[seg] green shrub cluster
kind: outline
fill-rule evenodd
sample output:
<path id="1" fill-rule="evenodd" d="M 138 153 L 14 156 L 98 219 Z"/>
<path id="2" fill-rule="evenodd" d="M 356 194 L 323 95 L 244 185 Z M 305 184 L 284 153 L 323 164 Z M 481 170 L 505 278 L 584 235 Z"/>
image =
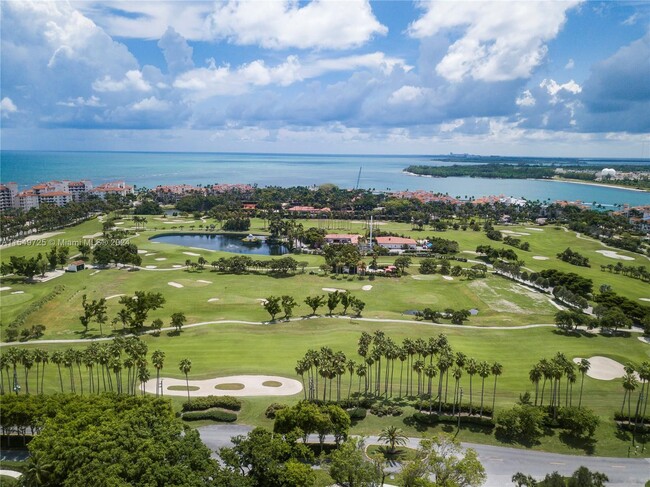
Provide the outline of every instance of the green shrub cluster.
<path id="1" fill-rule="evenodd" d="M 288 407 L 288 405 L 284 404 L 276 403 L 272 403 L 266 408 L 265 413 L 265 417 L 271 419 L 275 419 L 276 414 L 278 410 L 284 409 Z"/>
<path id="2" fill-rule="evenodd" d="M 399 406 L 387 404 L 374 404 L 370 409 L 371 413 L 379 417 L 388 416 L 399 416 L 403 413 L 403 409 Z"/>
<path id="3" fill-rule="evenodd" d="M 203 411 L 190 411 L 182 414 L 182 419 L 187 421 L 210 420 L 221 422 L 232 422 L 236 421 L 237 417 L 235 413 L 220 410 L 216 409 L 211 409 Z"/>
<path id="4" fill-rule="evenodd" d="M 212 408 L 221 408 L 235 411 L 239 411 L 241 408 L 241 401 L 235 397 L 229 396 L 210 396 L 194 398 L 191 402 L 185 402 L 182 407 L 183 412 L 192 411 L 200 411 Z"/>
<path id="5" fill-rule="evenodd" d="M 417 412 L 412 415 L 413 420 L 419 424 L 426 425 L 434 425 L 440 423 L 452 423 L 454 424 L 458 422 L 458 416 L 446 415 L 439 415 L 435 413 L 430 414 L 422 412 Z M 466 424 L 472 424 L 490 428 L 494 428 L 495 424 L 493 420 L 489 418 L 472 416 L 461 416 L 461 423 Z"/>
<path id="6" fill-rule="evenodd" d="M 438 401 L 419 400 L 414 402 L 413 406 L 419 410 L 430 410 L 437 413 L 440 410 L 442 414 L 453 415 L 458 413 L 459 409 L 459 405 L 450 403 L 443 402 L 440 408 Z M 492 408 L 489 406 L 483 405 L 483 417 L 491 417 L 493 413 Z M 461 413 L 465 414 L 469 414 L 470 412 L 469 404 L 461 404 L 460 409 Z M 471 414 L 478 417 L 481 409 L 475 403 L 472 407 Z"/>
<path id="7" fill-rule="evenodd" d="M 367 408 L 358 407 L 353 409 L 347 410 L 348 415 L 349 415 L 351 420 L 356 421 L 362 420 L 366 418 L 367 414 Z"/>

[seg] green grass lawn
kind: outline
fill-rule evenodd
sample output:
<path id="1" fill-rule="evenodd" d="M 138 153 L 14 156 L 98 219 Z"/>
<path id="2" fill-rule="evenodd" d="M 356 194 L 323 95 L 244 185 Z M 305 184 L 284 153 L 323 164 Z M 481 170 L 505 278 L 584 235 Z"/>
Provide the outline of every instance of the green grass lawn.
<path id="1" fill-rule="evenodd" d="M 382 330 L 395 341 L 446 334 L 453 348 L 479 360 L 500 361 L 505 369 L 497 384 L 496 408 L 513 405 L 523 391 L 535 392 L 528 379 L 529 370 L 541 357 L 552 358 L 559 350 L 571 358 L 604 355 L 620 362 L 640 363 L 650 358 L 650 348 L 633 337 L 565 336 L 548 327 L 523 330 L 496 330 L 465 328 L 443 328 L 417 321 L 403 312 L 416 309 L 475 308 L 479 314 L 470 318 L 468 325 L 509 327 L 528 324 L 551 323 L 557 310 L 545 296 L 497 276 L 471 281 L 455 278 L 450 282 L 439 275 L 421 276 L 414 258 L 414 265 L 403 278 L 361 279 L 304 273 L 280 278 L 262 274 L 226 275 L 206 270 L 196 272 L 113 269 L 68 274 L 45 283 L 29 284 L 16 277 L 3 278 L 0 299 L 2 331 L 25 307 L 50 293 L 58 284 L 65 287 L 63 292 L 27 317 L 25 325 L 45 324 L 45 339 L 67 339 L 99 336 L 99 327 L 92 322 L 86 335 L 79 321 L 82 294 L 93 300 L 142 290 L 162 293 L 167 301 L 163 309 L 151 313 L 148 322 L 160 317 L 168 327 L 170 314 L 179 311 L 186 313 L 188 324 L 224 320 L 252 321 L 258 324 L 213 324 L 183 330 L 179 336 L 143 336 L 151 351 L 158 349 L 166 352 L 165 377 L 185 378 L 177 368 L 181 358 L 192 359 L 191 380 L 239 374 L 267 374 L 295 378 L 294 366 L 309 348 L 328 346 L 356 360 L 357 339 L 362 331 Z M 593 278 L 596 290 L 603 283 L 631 299 L 650 296 L 647 285 L 624 276 L 601 272 L 599 265 L 618 262 L 595 252 L 604 249 L 597 241 L 577 239 L 574 233 L 547 227 L 535 232 L 523 226 L 498 228 L 531 234 L 518 237 L 531 243 L 531 252 L 517 251 L 532 271 L 553 268 Z M 299 304 L 293 315 L 299 318 L 311 312 L 303 302 L 306 296 L 326 293 L 322 288 L 347 289 L 367 303 L 363 317 L 389 322 L 369 322 L 352 318 L 337 319 L 321 318 L 263 324 L 270 317 L 258 301 L 270 295 L 291 294 Z M 602 420 L 594 453 L 604 455 L 626 455 L 628 442 L 618 436 L 611 416 L 620 407 L 623 391 L 620 380 L 600 381 L 586 378 L 583 403 L 595 410 Z M 234 254 L 204 251 L 148 241 L 149 237 L 181 224 L 168 225 L 149 219 L 148 228 L 133 239 L 138 248 L 154 255 L 143 255 L 143 264 L 166 268 L 184 264 L 189 252 L 202 255 L 209 261 Z M 502 245 L 486 239 L 481 231 L 413 232 L 410 225 L 391 223 L 381 227 L 419 238 L 431 235 L 459 241 L 461 250 L 473 250 L 480 244 Z M 238 422 L 271 427 L 273 422 L 264 417 L 264 411 L 271 402 L 294 403 L 303 396 L 246 398 Z M 407 408 L 403 417 L 379 418 L 370 415 L 352 429 L 356 434 L 376 433 L 391 423 L 415 436 L 424 433 L 403 421 L 412 411 Z M 591 258 L 592 268 L 575 267 L 554 257 L 568 246 Z M 585 450 L 569 447 L 554 436 L 542 438 L 540 449 L 584 454 Z M 495 436 L 465 427 L 458 436 L 461 440 L 497 444 Z M 66 230 L 61 239 L 98 232 L 101 224 L 94 220 Z M 48 364 L 45 383 L 46 391 L 55 392 L 60 388 L 56 367 Z M 329 231 L 364 232 L 364 223 L 339 222 Z M 2 259 L 35 251 L 19 246 L 3 250 Z M 315 270 L 324 260 L 319 256 L 297 255 L 296 260 L 306 260 Z M 108 301 L 109 319 L 120 309 L 117 296 Z M 636 259 L 623 264 L 646 265 L 644 257 L 617 250 Z M 40 344 L 50 351 L 84 345 Z M 252 234 L 264 231 L 262 220 L 253 220 Z M 491 404 L 492 378 L 486 382 L 486 401 Z M 465 401 L 469 399 L 468 377 L 462 377 Z M 110 324 L 105 324 L 103 334 L 114 332 Z M 304 226 L 318 226 L 318 221 L 303 221 Z M 550 257 L 545 261 L 531 259 L 534 255 Z M 478 381 L 474 379 L 474 399 L 478 395 Z M 172 399 L 178 409 L 185 398 Z M 393 257 L 382 257 L 379 261 L 392 262 Z M 169 282 L 181 284 L 183 288 L 170 287 Z M 64 375 L 64 386 L 68 388 L 69 378 Z M 428 431 L 437 431 L 448 427 L 438 426 Z M 38 340 L 25 346 L 39 346 Z M 372 290 L 361 289 L 371 284 Z M 343 387 L 347 391 L 347 375 Z"/>

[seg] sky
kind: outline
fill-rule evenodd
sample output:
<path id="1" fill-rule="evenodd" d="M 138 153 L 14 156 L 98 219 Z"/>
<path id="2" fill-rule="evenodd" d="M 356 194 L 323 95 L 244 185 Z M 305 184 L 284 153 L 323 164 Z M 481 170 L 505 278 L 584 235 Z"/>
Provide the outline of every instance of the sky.
<path id="1" fill-rule="evenodd" d="M 1 28 L 0 141 L 3 149 L 64 150 L 431 154 L 457 153 L 581 157 L 650 157 L 650 2 L 610 1 L 369 1 L 364 0 L 170 1 L 4 1 L 0 2 Z"/>

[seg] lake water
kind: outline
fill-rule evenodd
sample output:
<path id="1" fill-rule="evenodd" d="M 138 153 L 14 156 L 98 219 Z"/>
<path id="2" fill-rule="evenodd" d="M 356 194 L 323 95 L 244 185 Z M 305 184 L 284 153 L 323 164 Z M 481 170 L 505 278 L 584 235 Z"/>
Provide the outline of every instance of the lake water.
<path id="1" fill-rule="evenodd" d="M 215 234 L 167 234 L 150 238 L 151 241 L 190 247 L 241 254 L 258 255 L 282 255 L 288 252 L 286 248 L 280 245 L 271 245 L 265 242 L 260 242 L 256 244 L 250 243 L 244 244 L 241 239 L 247 235 Z"/>
<path id="2" fill-rule="evenodd" d="M 120 179 L 141 187 L 184 183 L 188 184 L 245 183 L 263 186 L 308 186 L 331 182 L 346 189 L 357 187 L 381 191 L 392 190 L 423 190 L 463 197 L 470 196 L 504 195 L 542 201 L 569 200 L 590 203 L 595 202 L 609 206 L 628 204 L 635 206 L 650 204 L 650 193 L 614 188 L 548 181 L 471 178 L 426 178 L 406 174 L 402 170 L 412 164 L 450 165 L 450 163 L 432 160 L 431 156 L 331 155 L 195 153 L 103 152 L 55 152 L 1 151 L 1 169 L 0 178 L 2 182 L 14 181 L 23 187 L 54 179 L 90 179 L 95 184 Z M 590 162 L 596 169 L 625 161 L 603 160 Z M 638 164 L 646 161 L 633 161 Z"/>

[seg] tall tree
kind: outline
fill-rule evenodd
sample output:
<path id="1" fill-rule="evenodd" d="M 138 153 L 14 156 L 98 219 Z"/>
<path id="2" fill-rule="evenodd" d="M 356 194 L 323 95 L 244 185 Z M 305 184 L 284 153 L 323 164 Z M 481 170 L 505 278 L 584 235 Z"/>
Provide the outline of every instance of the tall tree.
<path id="1" fill-rule="evenodd" d="M 492 414 L 494 415 L 495 402 L 496 398 L 496 394 L 497 378 L 501 375 L 503 370 L 503 366 L 499 363 L 495 361 L 491 367 L 491 373 L 494 377 L 493 399 L 492 406 Z"/>
<path id="2" fill-rule="evenodd" d="M 186 379 L 186 385 L 188 398 L 188 402 L 190 402 L 191 401 L 190 396 L 190 392 L 188 375 L 191 370 L 192 366 L 192 363 L 190 359 L 185 358 L 180 361 L 179 366 L 179 370 L 185 375 Z"/>
<path id="3" fill-rule="evenodd" d="M 160 395 L 159 394 L 159 389 L 161 389 L 160 378 L 160 372 L 164 366 L 165 354 L 162 350 L 155 350 L 151 356 L 151 360 L 156 370 L 156 396 Z"/>

